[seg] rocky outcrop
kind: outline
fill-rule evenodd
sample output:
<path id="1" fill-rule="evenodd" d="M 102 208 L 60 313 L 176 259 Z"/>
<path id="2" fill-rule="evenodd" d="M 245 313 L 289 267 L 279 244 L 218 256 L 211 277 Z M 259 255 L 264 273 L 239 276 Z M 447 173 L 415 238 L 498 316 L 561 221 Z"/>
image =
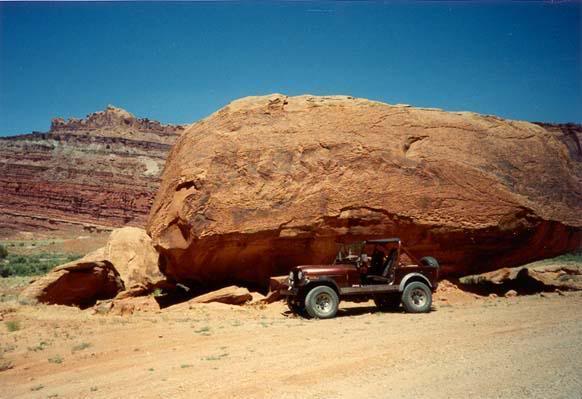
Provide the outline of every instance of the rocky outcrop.
<path id="1" fill-rule="evenodd" d="M 551 264 L 529 267 L 504 268 L 491 272 L 475 275 L 466 276 L 461 278 L 460 282 L 469 288 L 485 290 L 489 292 L 504 292 L 508 290 L 523 293 L 530 293 L 557 289 L 566 290 L 582 290 L 582 264 L 573 264 Z"/>
<path id="2" fill-rule="evenodd" d="M 104 257 L 114 265 L 125 285 L 129 289 L 135 287 L 142 287 L 147 290 L 159 281 L 163 279 L 163 275 L 159 272 L 158 265 L 158 260 L 159 256 L 152 244 L 151 239 L 142 228 L 131 227 L 126 227 L 114 230 L 111 234 L 104 250 Z"/>
<path id="3" fill-rule="evenodd" d="M 21 293 L 21 299 L 37 301 L 52 304 L 74 305 L 82 307 L 89 306 L 100 300 L 116 297 L 123 299 L 128 297 L 144 295 L 150 292 L 158 283 L 162 283 L 163 278 L 158 269 L 158 255 L 152 245 L 151 240 L 142 228 L 126 227 L 112 231 L 106 246 L 95 251 L 78 260 L 57 267 L 47 274 L 34 282 Z"/>
<path id="4" fill-rule="evenodd" d="M 106 110 L 89 115 L 86 119 L 53 119 L 50 132 L 0 138 L 0 234 L 9 235 L 19 230 L 30 231 L 44 230 L 55 231 L 71 228 L 78 229 L 109 229 L 127 224 L 137 226 L 143 226 L 159 184 L 159 178 L 169 149 L 184 128 L 183 126 L 165 125 L 146 119 L 138 119 L 126 111 L 110 106 Z"/>
<path id="5" fill-rule="evenodd" d="M 20 294 L 20 300 L 74 306 L 83 308 L 94 305 L 97 300 L 111 298 L 124 289 L 124 285 L 119 275 L 111 263 L 103 259 L 104 250 L 98 250 L 80 259 L 57 267 L 47 274 L 35 281 Z"/>
<path id="6" fill-rule="evenodd" d="M 331 262 L 336 250 L 335 242 L 398 235 L 416 256 L 433 255 L 440 261 L 444 275 L 480 272 L 557 255 L 580 246 L 582 221 L 582 167 L 557 129 L 551 132 L 536 124 L 465 112 L 451 112 L 388 104 L 342 96 L 324 97 L 307 96 L 291 97 L 276 95 L 240 99 L 188 128 L 171 150 L 148 224 L 148 231 L 161 255 L 160 269 L 173 280 L 197 284 L 246 283 L 267 286 L 271 275 L 284 274 L 296 264 Z"/>

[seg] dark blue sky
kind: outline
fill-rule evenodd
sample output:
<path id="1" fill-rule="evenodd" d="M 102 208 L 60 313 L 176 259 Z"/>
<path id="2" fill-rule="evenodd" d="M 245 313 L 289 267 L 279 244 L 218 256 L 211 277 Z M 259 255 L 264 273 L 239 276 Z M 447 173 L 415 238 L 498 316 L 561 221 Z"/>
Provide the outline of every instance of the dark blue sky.
<path id="1" fill-rule="evenodd" d="M 516 119 L 563 122 L 582 122 L 582 3 L 502 2 L 469 3 L 449 2 L 390 3 L 370 2 L 243 2 L 195 3 L 0 3 L 0 136 L 48 129 L 51 117 L 82 117 L 113 103 L 139 116 L 174 123 L 187 123 L 200 119 L 237 97 L 280 92 L 287 94 L 346 94 L 389 102 L 456 110 L 468 110 Z"/>

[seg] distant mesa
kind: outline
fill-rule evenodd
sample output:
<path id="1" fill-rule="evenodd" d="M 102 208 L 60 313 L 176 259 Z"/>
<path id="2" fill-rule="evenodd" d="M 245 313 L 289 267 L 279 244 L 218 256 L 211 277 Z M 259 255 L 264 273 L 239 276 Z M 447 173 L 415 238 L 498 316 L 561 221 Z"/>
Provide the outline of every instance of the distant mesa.
<path id="1" fill-rule="evenodd" d="M 170 136 L 175 135 L 177 131 L 183 130 L 185 126 L 181 125 L 163 124 L 159 122 L 145 118 L 137 118 L 129 112 L 121 108 L 116 107 L 112 105 L 108 105 L 105 110 L 92 113 L 83 119 L 73 118 L 66 120 L 62 118 L 56 118 L 52 119 L 49 133 L 54 135 L 59 133 L 105 135 L 122 137 L 132 133 L 152 133 L 162 136 Z"/>
<path id="2" fill-rule="evenodd" d="M 166 124 L 145 118 L 137 118 L 126 110 L 109 105 L 105 110 L 93 113 L 84 118 L 53 119 L 49 132 L 0 138 L 0 235 L 9 236 L 21 230 L 26 231 L 106 230 L 124 225 L 143 226 L 159 184 L 159 175 L 163 169 L 167 154 L 178 136 L 183 132 L 185 126 Z"/>

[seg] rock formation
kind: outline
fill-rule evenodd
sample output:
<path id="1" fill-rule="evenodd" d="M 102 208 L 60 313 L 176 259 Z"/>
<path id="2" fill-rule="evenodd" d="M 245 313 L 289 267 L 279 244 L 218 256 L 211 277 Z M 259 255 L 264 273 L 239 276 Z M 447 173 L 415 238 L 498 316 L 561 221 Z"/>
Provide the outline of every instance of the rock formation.
<path id="1" fill-rule="evenodd" d="M 188 128 L 178 140 L 170 153 L 147 228 L 160 255 L 160 270 L 173 280 L 195 284 L 212 285 L 232 283 L 268 286 L 270 275 L 283 274 L 296 264 L 332 262 L 336 249 L 335 242 L 399 235 L 414 255 L 434 255 L 443 266 L 443 274 L 464 274 L 517 265 L 569 251 L 580 246 L 582 234 L 582 168 L 574 142 L 579 134 L 568 135 L 558 128 L 551 131 L 531 123 L 466 112 L 452 112 L 388 104 L 342 96 L 324 97 L 309 96 L 289 97 L 277 94 L 240 99 Z"/>
<path id="2" fill-rule="evenodd" d="M 158 259 L 159 255 L 153 246 L 150 238 L 143 229 L 132 227 L 126 227 L 113 230 L 104 250 L 104 258 L 111 262 L 115 267 L 124 283 L 126 288 L 141 287 L 148 289 L 163 278 L 158 268 Z"/>
<path id="3" fill-rule="evenodd" d="M 557 289 L 566 290 L 582 290 L 582 265 L 573 263 L 552 264 L 548 264 L 526 267 L 503 268 L 498 270 L 481 274 L 462 277 L 459 281 L 469 288 L 479 289 L 497 293 L 506 291 L 510 289 L 516 290 L 523 293 L 530 293 Z"/>
<path id="4" fill-rule="evenodd" d="M 69 228 L 82 229 L 109 229 L 127 224 L 143 227 L 159 182 L 159 178 L 169 149 L 184 128 L 183 126 L 163 125 L 158 122 L 136 118 L 126 111 L 109 106 L 106 110 L 89 115 L 86 119 L 53 119 L 49 133 L 36 133 L 11 137 L 0 137 L 0 234 L 7 235 L 19 230 L 31 231 L 44 230 L 57 231 Z"/>
<path id="5" fill-rule="evenodd" d="M 197 296 L 189 301 L 191 303 L 207 303 L 216 302 L 235 305 L 240 305 L 252 300 L 252 295 L 246 288 L 234 286 L 230 286 L 221 289 Z"/>
<path id="6" fill-rule="evenodd" d="M 92 306 L 97 300 L 111 298 L 124 289 L 124 285 L 119 275 L 111 263 L 103 259 L 104 250 L 100 249 L 80 259 L 57 267 L 47 274 L 35 281 L 21 293 L 20 300 L 64 305 L 85 307 Z"/>
<path id="7" fill-rule="evenodd" d="M 46 275 L 35 281 L 21 293 L 21 298 L 29 300 L 52 304 L 74 305 L 84 307 L 92 305 L 98 300 L 108 299 L 117 296 L 123 298 L 145 294 L 152 290 L 157 284 L 162 282 L 163 278 L 158 269 L 158 255 L 152 245 L 151 240 L 142 228 L 125 227 L 113 231 L 105 247 L 92 252 L 81 259 L 59 266 L 54 269 Z"/>

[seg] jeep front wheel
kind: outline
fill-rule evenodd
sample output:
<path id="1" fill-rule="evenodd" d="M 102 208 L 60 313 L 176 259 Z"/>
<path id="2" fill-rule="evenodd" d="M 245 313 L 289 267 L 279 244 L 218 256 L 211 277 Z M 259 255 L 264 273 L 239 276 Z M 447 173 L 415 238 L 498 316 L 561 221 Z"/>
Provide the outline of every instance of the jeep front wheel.
<path id="1" fill-rule="evenodd" d="M 429 287 L 424 283 L 416 281 L 411 283 L 406 286 L 402 295 L 402 303 L 407 313 L 424 313 L 429 312 L 432 304 L 432 293 Z"/>
<path id="2" fill-rule="evenodd" d="M 305 299 L 305 308 L 308 314 L 313 318 L 325 319 L 332 318 L 336 315 L 338 309 L 339 301 L 338 295 L 336 293 L 333 289 L 327 286 L 317 286 L 309 291 Z"/>

